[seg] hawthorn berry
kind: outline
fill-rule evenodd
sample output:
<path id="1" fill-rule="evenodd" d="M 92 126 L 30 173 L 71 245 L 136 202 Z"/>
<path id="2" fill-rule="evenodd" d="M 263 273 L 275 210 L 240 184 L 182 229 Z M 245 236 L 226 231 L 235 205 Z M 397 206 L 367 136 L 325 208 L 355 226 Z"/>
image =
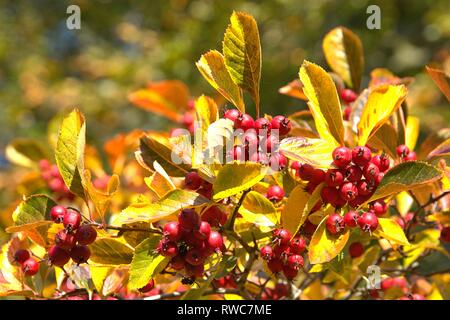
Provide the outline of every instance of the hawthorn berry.
<path id="1" fill-rule="evenodd" d="M 193 209 L 183 209 L 178 216 L 178 218 L 179 226 L 183 229 L 190 231 L 194 229 L 195 228 L 197 228 L 200 222 L 200 218 L 196 211 Z"/>
<path id="2" fill-rule="evenodd" d="M 417 160 L 417 156 L 415 152 L 414 151 L 410 151 L 405 157 L 404 160 L 407 161 L 415 161 Z"/>
<path id="3" fill-rule="evenodd" d="M 75 238 L 79 245 L 88 245 L 92 243 L 96 240 L 97 234 L 97 232 L 95 228 L 89 225 L 81 225 L 77 230 L 75 234 Z"/>
<path id="4" fill-rule="evenodd" d="M 273 250 L 275 258 L 284 258 L 289 256 L 291 252 L 291 249 L 289 245 L 287 244 L 278 244 L 274 246 Z"/>
<path id="5" fill-rule="evenodd" d="M 55 266 L 62 267 L 70 260 L 70 256 L 68 252 L 62 248 L 56 245 L 53 245 L 48 251 L 48 257 L 51 264 Z"/>
<path id="6" fill-rule="evenodd" d="M 27 260 L 30 258 L 30 254 L 28 250 L 20 249 L 18 249 L 14 254 L 14 261 L 20 264 L 22 264 Z"/>
<path id="7" fill-rule="evenodd" d="M 373 183 L 370 183 L 366 180 L 361 180 L 357 183 L 357 187 L 358 193 L 359 195 L 366 196 L 371 195 L 374 190 L 374 186 Z"/>
<path id="8" fill-rule="evenodd" d="M 173 257 L 177 255 L 178 253 L 178 248 L 176 243 L 171 241 L 161 240 L 158 245 L 157 250 L 160 254 L 166 257 Z"/>
<path id="9" fill-rule="evenodd" d="M 143 287 L 137 290 L 142 293 L 146 293 L 150 291 L 154 288 L 155 284 L 154 280 L 152 279 L 150 279 L 148 283 Z"/>
<path id="10" fill-rule="evenodd" d="M 266 151 L 270 153 L 270 152 L 274 152 L 278 150 L 279 144 L 279 139 L 274 135 L 269 135 L 265 140 Z"/>
<path id="11" fill-rule="evenodd" d="M 369 148 L 364 146 L 358 146 L 352 149 L 352 162 L 357 165 L 362 167 L 369 163 L 371 161 L 372 155 L 371 157 L 371 152 Z"/>
<path id="12" fill-rule="evenodd" d="M 254 119 L 249 115 L 244 113 L 244 114 L 241 113 L 236 119 L 235 124 L 235 128 L 237 129 L 241 129 L 244 131 L 251 130 L 249 129 L 254 129 L 255 125 Z"/>
<path id="13" fill-rule="evenodd" d="M 269 160 L 269 164 L 272 169 L 277 170 L 283 170 L 286 168 L 287 164 L 287 160 L 285 156 L 283 154 L 279 153 L 274 153 L 276 154 L 272 154 Z"/>
<path id="14" fill-rule="evenodd" d="M 299 236 L 297 236 L 290 240 L 289 246 L 290 246 L 292 252 L 296 254 L 300 254 L 304 252 L 306 248 L 306 243 L 305 239 Z"/>
<path id="15" fill-rule="evenodd" d="M 271 122 L 265 118 L 259 118 L 255 120 L 255 128 L 258 133 L 259 134 L 263 132 L 265 130 L 266 135 L 267 134 L 270 132 L 271 128 Z"/>
<path id="16" fill-rule="evenodd" d="M 375 185 L 379 185 L 384 177 L 384 173 L 383 172 L 379 172 L 381 173 L 377 173 L 379 174 L 376 176 L 374 181 Z"/>
<path id="17" fill-rule="evenodd" d="M 383 215 L 387 212 L 388 208 L 387 204 L 382 200 L 378 200 L 370 204 L 370 208 L 378 217 Z"/>
<path id="18" fill-rule="evenodd" d="M 283 273 L 288 280 L 292 280 L 297 276 L 298 272 L 298 270 L 289 266 L 290 265 L 284 265 L 283 268 Z"/>
<path id="19" fill-rule="evenodd" d="M 361 256 L 364 252 L 364 246 L 359 242 L 353 242 L 349 247 L 349 253 L 352 258 L 356 258 Z"/>
<path id="20" fill-rule="evenodd" d="M 368 212 L 363 213 L 358 221 L 358 223 L 361 229 L 366 232 L 373 232 L 378 226 L 378 219 L 376 215 L 372 211 L 368 211 Z"/>
<path id="21" fill-rule="evenodd" d="M 390 166 L 390 162 L 388 157 L 386 154 L 383 154 L 379 155 L 374 155 L 376 156 L 372 157 L 371 162 L 377 166 L 379 168 L 380 172 L 384 172 L 388 170 Z"/>
<path id="22" fill-rule="evenodd" d="M 286 229 L 276 229 L 273 231 L 273 235 L 276 242 L 281 245 L 288 245 L 291 239 L 291 233 Z"/>
<path id="23" fill-rule="evenodd" d="M 248 150 L 243 146 L 238 145 L 233 147 L 233 150 L 231 150 L 232 154 L 231 155 L 233 159 L 233 160 L 240 161 L 247 161 L 249 158 Z"/>
<path id="24" fill-rule="evenodd" d="M 313 169 L 311 177 L 310 182 L 317 185 L 325 181 L 325 177 L 326 175 L 325 171 L 324 171 L 320 169 Z"/>
<path id="25" fill-rule="evenodd" d="M 73 248 L 75 246 L 76 242 L 75 235 L 72 233 L 68 232 L 64 229 L 58 232 L 55 236 L 55 244 L 62 248 L 62 249 L 69 250 Z"/>
<path id="26" fill-rule="evenodd" d="M 209 223 L 211 227 L 217 227 L 225 225 L 226 221 L 227 221 L 227 217 L 226 213 L 221 210 L 218 206 L 215 206 L 211 207 L 202 214 L 201 219 Z"/>
<path id="27" fill-rule="evenodd" d="M 352 165 L 348 166 L 345 172 L 345 176 L 348 181 L 352 182 L 356 182 L 360 181 L 361 178 L 363 173 L 360 167 L 356 165 Z"/>
<path id="28" fill-rule="evenodd" d="M 352 183 L 351 182 L 347 182 L 347 183 L 342 184 L 339 190 L 340 197 L 344 200 L 347 201 L 351 201 L 355 199 L 356 198 L 358 194 L 358 190 L 356 186 Z"/>
<path id="29" fill-rule="evenodd" d="M 359 195 L 356 198 L 348 202 L 349 205 L 353 208 L 355 208 L 364 203 L 368 198 L 367 196 Z"/>
<path id="30" fill-rule="evenodd" d="M 185 262 L 183 258 L 179 255 L 177 255 L 172 258 L 170 262 L 171 267 L 176 270 L 180 270 L 184 269 L 185 265 Z"/>
<path id="31" fill-rule="evenodd" d="M 203 180 L 202 179 L 198 174 L 197 172 L 190 172 L 186 174 L 185 179 L 185 185 L 188 189 L 193 190 L 197 190 L 201 185 Z"/>
<path id="32" fill-rule="evenodd" d="M 283 269 L 284 265 L 281 259 L 277 258 L 270 259 L 267 263 L 268 268 L 272 271 L 270 272 L 277 273 L 283 271 Z"/>
<path id="33" fill-rule="evenodd" d="M 255 131 L 253 130 L 248 130 L 250 131 L 246 131 L 242 136 L 242 140 L 245 148 L 251 152 L 252 151 L 256 151 L 258 148 L 258 144 L 259 140 L 257 135 Z"/>
<path id="34" fill-rule="evenodd" d="M 241 113 L 236 109 L 230 109 L 226 111 L 225 110 L 224 117 L 225 119 L 229 119 L 230 120 L 234 122 L 232 123 L 236 123 L 236 121 L 240 115 Z"/>
<path id="35" fill-rule="evenodd" d="M 72 210 L 67 210 L 66 214 L 64 215 L 63 222 L 64 227 L 66 228 L 69 233 L 76 230 L 80 225 L 81 224 L 81 220 L 82 218 L 80 213 L 76 211 Z"/>
<path id="36" fill-rule="evenodd" d="M 33 258 L 29 258 L 23 262 L 21 268 L 23 272 L 26 276 L 33 276 L 38 273 L 39 269 L 39 263 Z"/>
<path id="37" fill-rule="evenodd" d="M 284 136 L 288 134 L 290 131 L 292 126 L 290 120 L 284 116 L 280 115 L 273 117 L 271 124 L 272 130 L 275 129 L 275 130 L 278 129 L 279 130 L 279 134 L 280 136 Z"/>
<path id="38" fill-rule="evenodd" d="M 341 170 L 337 169 L 328 169 L 325 175 L 325 180 L 326 184 L 330 187 L 337 187 L 344 183 L 344 181 L 345 177 L 343 172 Z"/>
<path id="39" fill-rule="evenodd" d="M 266 245 L 260 249 L 261 257 L 266 260 L 270 260 L 272 259 L 274 255 L 272 247 L 268 245 Z"/>
<path id="40" fill-rule="evenodd" d="M 201 221 L 199 225 L 198 229 L 194 230 L 194 236 L 202 240 L 204 240 L 208 238 L 211 232 L 211 225 L 207 222 L 205 221 Z"/>
<path id="41" fill-rule="evenodd" d="M 402 158 L 406 157 L 406 155 L 408 155 L 410 151 L 410 150 L 406 145 L 402 144 L 402 145 L 397 146 L 396 151 L 397 155 Z"/>
<path id="42" fill-rule="evenodd" d="M 91 252 L 88 246 L 84 245 L 78 245 L 78 244 L 74 246 L 70 252 L 70 256 L 74 262 L 78 264 L 85 263 L 89 260 L 91 253 Z"/>
<path id="43" fill-rule="evenodd" d="M 336 213 L 332 213 L 334 214 L 329 215 L 326 221 L 326 227 L 329 233 L 330 232 L 332 234 L 337 234 L 343 230 L 344 228 L 344 222 L 343 217 Z"/>
<path id="44" fill-rule="evenodd" d="M 302 256 L 297 254 L 292 254 L 294 255 L 289 256 L 287 260 L 287 266 L 293 269 L 298 270 L 304 265 L 304 260 Z"/>
<path id="45" fill-rule="evenodd" d="M 379 167 L 372 163 L 368 163 L 368 164 L 364 166 L 363 170 L 363 174 L 365 178 L 369 181 L 374 181 L 380 172 Z"/>
<path id="46" fill-rule="evenodd" d="M 223 239 L 220 233 L 216 231 L 211 231 L 209 236 L 208 239 L 208 246 L 215 251 L 220 250 L 223 244 Z"/>
<path id="47" fill-rule="evenodd" d="M 67 209 L 63 206 L 58 205 L 53 207 L 52 208 L 50 212 L 51 219 L 56 223 L 62 223 L 65 215 L 67 213 Z"/>
<path id="48" fill-rule="evenodd" d="M 301 166 L 300 162 L 296 161 L 293 161 L 290 166 L 290 168 L 296 171 L 298 171 L 299 170 Z"/>
<path id="49" fill-rule="evenodd" d="M 358 213 L 354 211 L 348 211 L 344 216 L 344 220 L 345 226 L 352 228 L 356 227 L 358 224 L 359 217 L 360 217 Z"/>
<path id="50" fill-rule="evenodd" d="M 443 242 L 449 243 L 450 241 L 450 227 L 448 226 L 443 228 L 442 229 L 440 235 L 440 240 Z"/>
<path id="51" fill-rule="evenodd" d="M 332 187 L 324 187 L 321 191 L 321 198 L 324 204 L 328 204 L 329 203 L 332 205 L 336 203 L 339 197 L 339 194 L 336 188 Z"/>
<path id="52" fill-rule="evenodd" d="M 267 165 L 269 164 L 269 160 L 266 154 L 261 152 L 256 152 L 252 155 L 251 155 L 249 160 L 252 162 L 259 163 L 263 165 Z"/>
<path id="53" fill-rule="evenodd" d="M 344 168 L 351 162 L 352 158 L 352 153 L 350 149 L 346 147 L 339 147 L 335 149 L 334 148 L 332 155 L 333 159 L 333 163 L 339 168 Z"/>
<path id="54" fill-rule="evenodd" d="M 195 248 L 193 248 L 188 251 L 185 257 L 185 261 L 189 264 L 193 266 L 196 266 L 204 263 L 204 257 L 201 251 Z"/>
<path id="55" fill-rule="evenodd" d="M 285 194 L 283 188 L 277 185 L 273 185 L 268 188 L 266 196 L 267 198 L 268 199 L 273 202 L 278 202 L 282 200 L 284 198 Z"/>
<path id="56" fill-rule="evenodd" d="M 340 92 L 340 96 L 344 103 L 348 104 L 353 102 L 357 99 L 357 95 L 353 90 L 349 89 L 342 89 Z"/>
<path id="57" fill-rule="evenodd" d="M 349 105 L 348 107 L 344 108 L 343 113 L 343 120 L 348 121 L 349 121 L 352 109 Z"/>
<path id="58" fill-rule="evenodd" d="M 315 168 L 309 164 L 305 163 L 304 164 L 300 164 L 300 168 L 298 170 L 298 174 L 301 179 L 305 181 L 310 181 L 312 177 L 313 172 Z"/>
<path id="59" fill-rule="evenodd" d="M 165 238 L 166 239 L 170 241 L 178 241 L 181 237 L 181 230 L 179 223 L 174 221 L 173 221 L 166 223 L 163 228 L 163 234 Z"/>

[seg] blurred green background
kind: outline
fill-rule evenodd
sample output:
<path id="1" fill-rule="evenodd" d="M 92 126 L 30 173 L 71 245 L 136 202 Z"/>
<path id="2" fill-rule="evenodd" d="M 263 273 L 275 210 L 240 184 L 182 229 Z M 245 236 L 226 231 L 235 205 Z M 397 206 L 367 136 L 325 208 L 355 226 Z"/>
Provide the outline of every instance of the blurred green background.
<path id="1" fill-rule="evenodd" d="M 450 111 L 442 96 L 428 77 L 423 72 L 424 65 L 432 61 L 437 62 L 448 72 L 450 68 L 450 17 L 447 0 L 391 1 L 342 1 L 320 0 L 309 1 L 287 0 L 268 1 L 158 0 L 149 1 L 65 0 L 10 1 L 0 0 L 0 154 L 13 137 L 44 137 L 48 122 L 57 112 L 77 106 L 87 115 L 89 141 L 99 145 L 119 132 L 135 128 L 162 129 L 169 123 L 164 119 L 134 107 L 127 100 L 127 93 L 142 87 L 150 80 L 178 79 L 186 82 L 194 95 L 215 93 L 198 72 L 194 64 L 201 54 L 212 48 L 220 50 L 223 34 L 233 10 L 245 11 L 254 15 L 259 24 L 263 54 L 261 91 L 262 111 L 269 113 L 293 112 L 306 107 L 303 102 L 278 94 L 278 88 L 297 77 L 299 67 L 305 58 L 326 66 L 321 47 L 322 37 L 332 28 L 339 25 L 348 27 L 361 37 L 364 45 L 366 62 L 364 83 L 367 83 L 370 70 L 376 67 L 387 67 L 399 76 L 416 76 L 416 81 L 411 87 L 411 113 L 420 116 L 424 131 L 447 126 L 450 118 Z M 381 30 L 367 30 L 366 25 L 366 7 L 376 3 L 381 9 Z M 66 29 L 67 8 L 71 3 L 81 7 L 81 30 Z"/>

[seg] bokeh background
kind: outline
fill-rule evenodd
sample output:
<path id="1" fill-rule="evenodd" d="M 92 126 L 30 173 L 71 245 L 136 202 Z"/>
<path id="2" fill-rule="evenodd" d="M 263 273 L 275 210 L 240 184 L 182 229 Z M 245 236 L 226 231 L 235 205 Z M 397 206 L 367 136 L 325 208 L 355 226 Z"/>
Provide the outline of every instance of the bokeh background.
<path id="1" fill-rule="evenodd" d="M 450 19 L 448 0 L 346 1 L 317 0 L 311 1 L 287 0 L 262 1 L 166 0 L 139 1 L 87 0 L 58 0 L 14 1 L 0 0 L 0 162 L 3 171 L 9 167 L 4 157 L 4 148 L 10 140 L 16 137 L 42 137 L 46 135 L 48 122 L 57 112 L 77 106 L 87 115 L 89 142 L 99 146 L 120 131 L 128 131 L 134 128 L 161 129 L 170 124 L 164 119 L 132 106 L 127 99 L 128 93 L 144 86 L 149 80 L 178 79 L 187 83 L 193 96 L 215 93 L 199 73 L 194 64 L 201 54 L 212 48 L 220 49 L 224 31 L 233 10 L 248 11 L 258 20 L 263 52 L 261 92 L 262 110 L 268 113 L 289 113 L 306 107 L 303 102 L 278 94 L 278 88 L 297 77 L 299 67 L 305 58 L 326 67 L 321 47 L 322 37 L 333 27 L 340 25 L 348 27 L 361 37 L 365 50 L 365 84 L 370 70 L 376 67 L 387 67 L 400 76 L 414 76 L 416 80 L 410 89 L 411 113 L 422 118 L 422 139 L 428 131 L 448 126 L 450 111 L 442 95 L 424 72 L 424 65 L 434 61 L 450 72 Z M 376 3 L 381 9 L 381 30 L 367 30 L 366 25 L 366 7 Z M 81 7 L 81 30 L 66 29 L 67 8 L 71 3 Z"/>

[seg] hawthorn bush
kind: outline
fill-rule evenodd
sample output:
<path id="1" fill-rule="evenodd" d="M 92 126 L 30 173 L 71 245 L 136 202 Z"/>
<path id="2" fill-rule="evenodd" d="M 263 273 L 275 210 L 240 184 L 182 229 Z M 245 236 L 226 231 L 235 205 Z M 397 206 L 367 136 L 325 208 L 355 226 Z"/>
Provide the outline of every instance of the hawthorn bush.
<path id="1" fill-rule="evenodd" d="M 444 244 L 450 242 L 450 221 L 449 210 L 450 170 L 445 160 L 450 154 L 450 136 L 447 129 L 434 133 L 418 147 L 419 119 L 411 115 L 405 100 L 410 79 L 400 78 L 383 68 L 372 70 L 367 88 L 361 88 L 364 59 L 362 43 L 355 34 L 342 26 L 331 30 L 323 39 L 323 51 L 332 73 L 309 61 L 303 61 L 297 79 L 282 87 L 279 92 L 305 101 L 310 109 L 287 115 L 262 115 L 260 99 L 261 50 L 257 23 L 246 13 L 234 12 L 224 36 L 222 52 L 212 50 L 201 56 L 196 65 L 203 76 L 222 97 L 191 97 L 185 84 L 174 80 L 155 82 L 130 94 L 129 100 L 137 106 L 178 123 L 179 127 L 166 132 L 136 130 L 119 134 L 104 144 L 104 155 L 86 140 L 86 122 L 82 113 L 76 109 L 63 117 L 58 131 L 49 128 L 49 144 L 42 144 L 30 139 L 16 139 L 6 148 L 9 161 L 31 169 L 18 188 L 26 195 L 20 203 L 12 204 L 12 223 L 6 230 L 11 237 L 1 250 L 0 295 L 38 299 L 197 299 L 204 297 L 211 299 L 447 299 L 449 295 L 448 249 Z M 448 79 L 442 71 L 427 67 L 427 71 L 446 97 L 450 98 Z M 106 157 L 113 175 L 107 174 L 101 162 Z M 422 262 L 431 257 L 435 260 L 429 268 L 422 268 Z M 249 105 L 254 106 L 256 119 L 248 113 Z M 250 95 L 251 100 L 244 100 L 243 91 Z"/>

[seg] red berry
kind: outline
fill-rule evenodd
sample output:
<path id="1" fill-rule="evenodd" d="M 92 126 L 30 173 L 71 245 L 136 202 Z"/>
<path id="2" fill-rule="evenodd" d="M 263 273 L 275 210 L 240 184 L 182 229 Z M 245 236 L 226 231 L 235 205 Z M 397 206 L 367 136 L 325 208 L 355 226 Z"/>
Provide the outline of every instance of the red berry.
<path id="1" fill-rule="evenodd" d="M 340 92 L 340 96 L 344 103 L 348 104 L 353 102 L 357 99 L 357 95 L 353 90 L 349 89 L 342 89 Z"/>
<path id="2" fill-rule="evenodd" d="M 387 204 L 382 200 L 378 200 L 374 202 L 370 205 L 371 210 L 378 216 L 378 217 L 383 215 L 387 212 L 388 208 Z"/>
<path id="3" fill-rule="evenodd" d="M 195 249 L 190 249 L 187 253 L 185 257 L 185 261 L 191 265 L 196 266 L 204 263 L 204 257 L 201 251 L 197 249 L 193 248 Z"/>
<path id="4" fill-rule="evenodd" d="M 155 284 L 154 280 L 152 279 L 150 279 L 148 283 L 143 287 L 139 289 L 139 292 L 144 293 L 146 293 L 150 291 L 154 288 Z"/>
<path id="5" fill-rule="evenodd" d="M 298 174 L 301 179 L 305 181 L 310 181 L 312 177 L 313 172 L 315 168 L 312 166 L 308 164 L 304 163 L 305 164 L 301 164 L 299 170 L 298 169 Z"/>
<path id="6" fill-rule="evenodd" d="M 299 170 L 301 166 L 300 162 L 296 161 L 293 161 L 290 166 L 290 168 L 296 171 L 298 171 Z"/>
<path id="7" fill-rule="evenodd" d="M 197 277 L 200 278 L 203 276 L 204 270 L 204 265 L 202 264 L 195 266 L 188 264 L 186 264 L 185 267 L 186 274 L 190 277 L 197 278 Z"/>
<path id="8" fill-rule="evenodd" d="M 340 196 L 338 197 L 336 202 L 331 204 L 333 206 L 336 208 L 340 208 L 344 207 L 347 203 L 347 200 L 344 199 Z"/>
<path id="9" fill-rule="evenodd" d="M 233 147 L 232 153 L 231 155 L 233 159 L 234 160 L 242 162 L 250 160 L 249 159 L 249 155 L 248 150 L 243 146 L 239 146 L 239 145 Z"/>
<path id="10" fill-rule="evenodd" d="M 285 265 L 283 268 L 283 273 L 288 280 L 293 280 L 297 275 L 298 274 L 298 270 L 294 268 L 292 268 L 288 265 Z"/>
<path id="11" fill-rule="evenodd" d="M 314 233 L 318 226 L 312 223 L 307 219 L 302 228 L 303 232 L 306 236 L 310 236 Z"/>
<path id="12" fill-rule="evenodd" d="M 22 269 L 23 273 L 27 276 L 33 276 L 38 273 L 39 269 L 39 263 L 33 258 L 29 258 L 22 263 Z"/>
<path id="13" fill-rule="evenodd" d="M 177 255 L 178 253 L 178 248 L 176 243 L 174 242 L 163 240 L 161 240 L 158 245 L 157 250 L 160 254 L 166 257 L 173 257 Z"/>
<path id="14" fill-rule="evenodd" d="M 41 171 L 45 171 L 49 170 L 51 165 L 49 161 L 46 159 L 41 159 L 39 162 L 39 167 Z"/>
<path id="15" fill-rule="evenodd" d="M 378 186 L 381 182 L 384 177 L 385 174 L 383 172 L 379 172 L 381 173 L 377 173 L 379 174 L 375 177 L 374 184 Z"/>
<path id="16" fill-rule="evenodd" d="M 443 242 L 449 243 L 450 241 L 450 227 L 443 227 L 440 234 L 440 240 Z"/>
<path id="17" fill-rule="evenodd" d="M 200 187 L 203 180 L 202 179 L 198 174 L 197 172 L 190 172 L 186 174 L 185 179 L 185 187 L 191 190 L 196 190 Z"/>
<path id="18" fill-rule="evenodd" d="M 416 161 L 417 159 L 416 153 L 414 151 L 410 151 L 405 157 L 404 160 L 407 161 Z"/>
<path id="19" fill-rule="evenodd" d="M 380 284 L 380 287 L 382 291 L 386 291 L 392 287 L 393 285 L 393 278 L 388 278 L 383 280 L 382 280 Z"/>
<path id="20" fill-rule="evenodd" d="M 271 122 L 265 118 L 258 118 L 255 122 L 255 128 L 259 135 L 260 134 L 264 133 L 267 135 L 268 135 L 271 129 Z"/>
<path id="21" fill-rule="evenodd" d="M 362 167 L 369 163 L 372 157 L 371 156 L 371 152 L 369 148 L 364 146 L 358 146 L 352 149 L 352 161 L 357 165 Z"/>
<path id="22" fill-rule="evenodd" d="M 179 227 L 180 225 L 181 229 L 184 229 L 190 231 L 198 227 L 200 220 L 199 216 L 194 209 L 183 209 L 178 216 Z"/>
<path id="23" fill-rule="evenodd" d="M 313 169 L 311 177 L 310 182 L 317 185 L 321 183 L 326 180 L 325 179 L 326 175 L 324 171 L 320 169 Z"/>
<path id="24" fill-rule="evenodd" d="M 178 241 L 181 237 L 181 233 L 180 226 L 178 222 L 173 221 L 165 224 L 163 228 L 163 232 L 165 239 L 169 240 L 170 241 Z"/>
<path id="25" fill-rule="evenodd" d="M 237 118 L 235 122 L 235 128 L 237 129 L 241 129 L 244 131 L 246 131 L 250 129 L 254 129 L 255 125 L 254 119 L 249 115 L 247 114 L 240 114 Z"/>
<path id="26" fill-rule="evenodd" d="M 287 265 L 291 268 L 298 270 L 304 265 L 304 260 L 302 256 L 297 254 L 290 255 L 287 261 Z"/>
<path id="27" fill-rule="evenodd" d="M 288 257 L 291 253 L 291 249 L 289 245 L 287 244 L 276 244 L 273 249 L 275 259 L 276 258 L 283 258 L 281 259 Z"/>
<path id="28" fill-rule="evenodd" d="M 340 232 L 344 229 L 344 222 L 343 217 L 336 213 L 333 214 L 329 215 L 326 221 L 326 227 L 328 231 L 332 234 L 336 234 Z"/>
<path id="29" fill-rule="evenodd" d="M 277 185 L 273 185 L 268 188 L 266 196 L 267 198 L 268 199 L 273 202 L 278 202 L 282 200 L 284 198 L 285 194 L 283 188 Z"/>
<path id="30" fill-rule="evenodd" d="M 63 221 L 64 227 L 68 230 L 66 231 L 71 232 L 75 230 L 80 226 L 82 217 L 80 213 L 76 211 L 72 210 L 68 210 L 64 216 Z"/>
<path id="31" fill-rule="evenodd" d="M 291 249 L 292 252 L 296 254 L 300 254 L 304 252 L 306 248 L 306 243 L 305 239 L 299 236 L 297 236 L 290 241 L 289 245 Z"/>
<path id="32" fill-rule="evenodd" d="M 208 246 L 215 251 L 220 250 L 223 244 L 223 239 L 220 233 L 212 230 L 208 238 Z"/>
<path id="33" fill-rule="evenodd" d="M 352 158 L 352 153 L 350 149 L 346 147 L 339 147 L 335 149 L 334 150 L 332 154 L 333 159 L 333 163 L 339 168 L 344 168 L 351 162 Z"/>
<path id="34" fill-rule="evenodd" d="M 265 154 L 261 152 L 256 152 L 252 155 L 251 155 L 249 160 L 252 162 L 260 163 L 262 165 L 267 165 L 269 164 L 269 160 L 266 154 Z"/>
<path id="35" fill-rule="evenodd" d="M 171 259 L 171 260 L 170 264 L 173 269 L 178 270 L 182 270 L 184 268 L 185 264 L 185 262 L 183 258 L 179 255 L 176 256 Z"/>
<path id="36" fill-rule="evenodd" d="M 276 229 L 273 231 L 273 235 L 277 243 L 281 245 L 288 245 L 292 237 L 290 232 L 286 229 Z"/>
<path id="37" fill-rule="evenodd" d="M 278 115 L 273 118 L 271 122 L 272 130 L 279 130 L 279 134 L 280 136 L 284 136 L 288 134 L 290 131 L 292 126 L 290 120 L 284 116 L 280 115 Z"/>
<path id="38" fill-rule="evenodd" d="M 349 121 L 352 109 L 349 105 L 348 107 L 346 107 L 343 111 L 343 120 L 348 121 Z"/>
<path id="39" fill-rule="evenodd" d="M 405 144 L 397 146 L 396 151 L 398 156 L 402 158 L 406 157 L 409 154 L 410 150 Z"/>
<path id="40" fill-rule="evenodd" d="M 55 239 L 55 244 L 62 248 L 63 249 L 68 250 L 72 249 L 75 245 L 76 244 L 76 240 L 74 235 L 75 234 L 69 233 L 65 230 L 61 230 L 56 234 Z"/>
<path id="41" fill-rule="evenodd" d="M 48 251 L 48 255 L 50 263 L 53 265 L 57 266 L 62 267 L 70 260 L 70 256 L 68 252 L 60 247 L 56 245 L 53 245 Z"/>
<path id="42" fill-rule="evenodd" d="M 372 157 L 371 162 L 377 166 L 379 168 L 380 172 L 384 172 L 388 170 L 390 166 L 390 162 L 388 157 L 386 154 L 383 154 L 379 155 L 374 155 L 376 156 Z"/>
<path id="43" fill-rule="evenodd" d="M 399 226 L 403 229 L 405 228 L 405 222 L 403 218 L 401 217 L 396 217 L 395 221 L 396 221 Z"/>
<path id="44" fill-rule="evenodd" d="M 283 264 L 282 260 L 275 258 L 268 261 L 267 265 L 271 272 L 276 273 L 281 272 L 283 269 L 284 264 Z"/>
<path id="45" fill-rule="evenodd" d="M 345 173 L 346 179 L 351 182 L 358 182 L 361 178 L 363 173 L 360 167 L 356 165 L 351 165 L 346 169 Z"/>
<path id="46" fill-rule="evenodd" d="M 359 195 L 366 196 L 371 195 L 375 188 L 373 184 L 365 180 L 361 180 L 357 183 L 357 187 L 358 193 Z"/>
<path id="47" fill-rule="evenodd" d="M 60 223 L 63 222 L 64 217 L 67 212 L 67 209 L 63 206 L 58 205 L 53 207 L 52 208 L 50 212 L 51 219 L 56 223 Z"/>
<path id="48" fill-rule="evenodd" d="M 241 113 L 236 109 L 230 109 L 226 111 L 225 110 L 224 117 L 225 119 L 229 119 L 230 120 L 234 122 L 232 123 L 235 123 L 237 119 L 240 115 Z"/>
<path id="49" fill-rule="evenodd" d="M 209 236 L 211 232 L 211 227 L 209 223 L 205 221 L 201 221 L 199 226 L 198 230 L 194 230 L 194 236 L 202 240 L 206 240 Z"/>
<path id="50" fill-rule="evenodd" d="M 204 212 L 201 217 L 202 220 L 207 222 L 213 227 L 217 227 L 225 225 L 227 219 L 227 215 L 221 210 L 220 210 L 218 206 L 213 206 Z"/>
<path id="51" fill-rule="evenodd" d="M 185 127 L 188 127 L 193 124 L 194 120 L 194 117 L 192 113 L 190 112 L 185 112 L 182 117 L 181 122 Z"/>
<path id="52" fill-rule="evenodd" d="M 357 197 L 358 193 L 357 187 L 352 183 L 351 182 L 347 182 L 347 183 L 342 184 L 339 190 L 340 196 L 340 197 L 346 201 L 351 201 L 355 199 Z"/>
<path id="53" fill-rule="evenodd" d="M 249 130 L 243 134 L 242 137 L 242 141 L 244 146 L 250 153 L 255 152 L 258 150 L 258 146 L 259 140 L 255 130 Z"/>
<path id="54" fill-rule="evenodd" d="M 336 203 L 339 197 L 339 194 L 336 188 L 332 187 L 324 187 L 321 191 L 321 198 L 324 204 L 330 203 L 332 205 Z"/>
<path id="55" fill-rule="evenodd" d="M 96 229 L 91 226 L 87 225 L 81 225 L 76 232 L 75 237 L 76 241 L 81 245 L 88 245 L 92 243 L 96 240 L 97 234 L 97 233 Z"/>
<path id="56" fill-rule="evenodd" d="M 369 211 L 362 214 L 362 215 L 358 221 L 358 223 L 361 229 L 366 232 L 371 232 L 378 228 L 378 219 L 374 212 Z"/>
<path id="57" fill-rule="evenodd" d="M 84 245 L 75 245 L 70 252 L 70 256 L 74 262 L 78 264 L 85 263 L 89 260 L 91 253 L 91 252 L 88 246 Z"/>
<path id="58" fill-rule="evenodd" d="M 278 151 L 279 145 L 279 141 L 278 137 L 274 135 L 269 135 L 265 140 L 266 151 L 270 153 L 270 152 L 274 152 Z"/>
<path id="59" fill-rule="evenodd" d="M 349 253 L 352 258 L 356 258 L 361 256 L 364 252 L 364 246 L 359 242 L 353 242 L 349 247 Z"/>
<path id="60" fill-rule="evenodd" d="M 337 187 L 344 183 L 344 179 L 345 179 L 344 175 L 342 171 L 338 169 L 330 169 L 326 172 L 325 176 L 325 180 L 326 184 L 330 187 Z"/>
<path id="61" fill-rule="evenodd" d="M 14 261 L 20 264 L 22 264 L 27 260 L 30 258 L 30 254 L 28 250 L 20 249 L 18 249 L 14 254 Z"/>
<path id="62" fill-rule="evenodd" d="M 374 181 L 379 173 L 380 171 L 378 167 L 374 164 L 372 163 L 368 163 L 363 169 L 363 174 L 365 178 L 369 181 Z"/>
<path id="63" fill-rule="evenodd" d="M 368 199 L 367 196 L 359 195 L 356 198 L 348 202 L 348 203 L 352 208 L 356 208 L 362 204 Z"/>
<path id="64" fill-rule="evenodd" d="M 344 222 L 347 227 L 353 228 L 357 226 L 358 225 L 359 215 L 357 212 L 353 211 L 348 211 L 344 216 Z"/>
<path id="65" fill-rule="evenodd" d="M 262 247 L 260 251 L 261 255 L 262 258 L 266 260 L 270 260 L 272 259 L 274 255 L 272 247 L 268 245 L 267 245 L 263 247 Z"/>
<path id="66" fill-rule="evenodd" d="M 285 156 L 283 154 L 279 153 L 276 153 L 271 155 L 269 162 L 271 168 L 276 171 L 283 170 L 286 168 L 287 164 L 287 160 Z"/>

